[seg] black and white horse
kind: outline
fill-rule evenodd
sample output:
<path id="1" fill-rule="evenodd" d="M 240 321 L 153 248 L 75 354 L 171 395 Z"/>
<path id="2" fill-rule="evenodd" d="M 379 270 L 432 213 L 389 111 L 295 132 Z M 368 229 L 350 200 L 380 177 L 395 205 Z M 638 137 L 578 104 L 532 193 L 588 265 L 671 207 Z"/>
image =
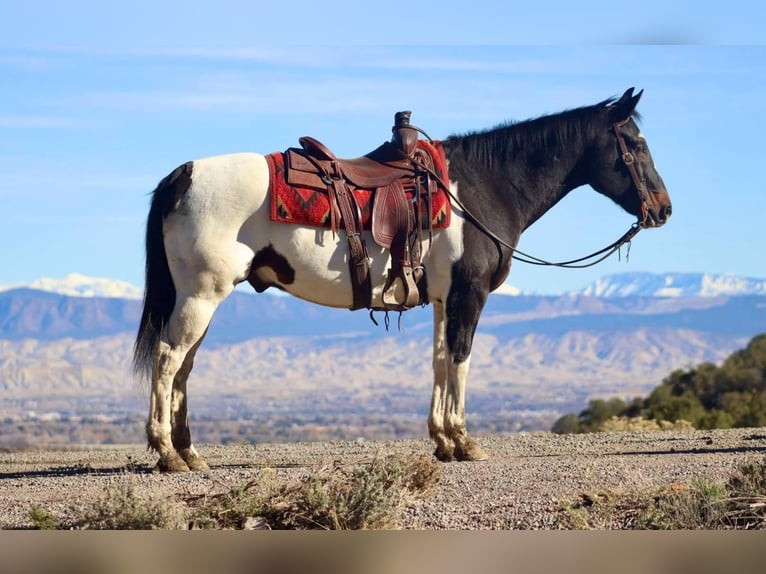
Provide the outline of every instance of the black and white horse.
<path id="1" fill-rule="evenodd" d="M 629 90 L 620 98 L 527 121 L 448 138 L 441 142 L 447 158 L 453 210 L 449 228 L 434 230 L 432 241 L 423 241 L 422 263 L 427 271 L 427 296 L 434 313 L 433 362 L 434 386 L 427 428 L 436 445 L 435 456 L 442 461 L 486 459 L 483 449 L 467 435 L 465 420 L 465 390 L 475 330 L 489 293 L 500 286 L 509 274 L 513 250 L 522 232 L 573 189 L 587 184 L 638 218 L 640 227 L 656 227 L 664 224 L 672 211 L 668 194 L 637 124 L 636 105 L 641 95 Z M 352 286 L 347 262 L 349 247 L 342 233 L 271 221 L 269 207 L 270 181 L 265 156 L 255 153 L 240 153 L 200 159 L 184 164 L 162 180 L 153 193 L 146 231 L 146 280 L 143 312 L 134 350 L 135 372 L 151 378 L 150 410 L 146 430 L 149 445 L 159 454 L 158 468 L 167 472 L 207 469 L 192 444 L 187 415 L 187 382 L 195 356 L 217 307 L 240 282 L 249 281 L 259 292 L 272 286 L 312 303 L 339 308 L 352 307 Z M 368 241 L 373 306 L 378 308 L 390 261 L 389 252 Z"/>

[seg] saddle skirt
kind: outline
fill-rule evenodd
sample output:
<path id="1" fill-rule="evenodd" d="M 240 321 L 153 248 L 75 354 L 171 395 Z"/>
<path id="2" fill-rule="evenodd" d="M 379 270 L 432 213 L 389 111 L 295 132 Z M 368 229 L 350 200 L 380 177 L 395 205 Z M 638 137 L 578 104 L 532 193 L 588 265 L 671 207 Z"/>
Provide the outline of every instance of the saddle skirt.
<path id="1" fill-rule="evenodd" d="M 292 184 L 286 180 L 286 158 L 291 151 L 276 152 L 266 156 L 270 179 L 270 216 L 272 221 L 323 228 L 331 228 L 331 214 L 330 203 L 326 185 Z M 428 229 L 429 216 L 433 229 L 444 228 L 450 225 L 451 209 L 449 199 L 444 190 L 439 186 L 431 198 L 430 215 L 428 211 L 429 207 L 425 201 L 418 201 L 423 229 Z M 351 191 L 359 207 L 363 229 L 372 231 L 375 195 L 389 187 L 364 188 L 351 185 Z M 448 176 L 445 154 L 439 141 L 432 143 L 418 139 L 417 146 L 425 151 L 432 157 L 437 175 L 448 185 Z M 378 203 L 378 210 L 385 209 L 385 204 L 397 201 L 390 192 L 384 194 L 388 200 Z M 383 236 L 374 239 L 384 247 L 390 247 L 390 237 L 386 239 L 386 231 L 382 229 Z M 409 202 L 413 201 L 413 190 L 404 186 L 404 192 Z"/>

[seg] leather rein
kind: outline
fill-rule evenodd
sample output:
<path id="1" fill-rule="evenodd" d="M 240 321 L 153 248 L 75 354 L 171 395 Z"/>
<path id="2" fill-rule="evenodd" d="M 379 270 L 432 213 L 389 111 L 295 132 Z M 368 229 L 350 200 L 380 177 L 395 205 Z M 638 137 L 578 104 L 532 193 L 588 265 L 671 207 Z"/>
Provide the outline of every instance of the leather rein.
<path id="1" fill-rule="evenodd" d="M 645 185 L 637 173 L 634 156 L 628 149 L 620 130 L 630 119 L 626 119 L 622 122 L 611 124 L 622 153 L 621 158 L 628 169 L 641 202 L 641 215 L 620 238 L 603 248 L 588 255 L 575 259 L 559 262 L 553 262 L 525 253 L 501 238 L 478 219 L 452 192 L 449 188 L 434 171 L 417 162 L 418 167 L 429 173 L 474 225 L 496 242 L 512 251 L 512 258 L 524 263 L 541 266 L 550 266 L 566 268 L 585 268 L 593 266 L 606 259 L 627 244 L 628 248 L 626 258 L 629 257 L 631 241 L 645 225 L 648 217 L 647 203 L 648 193 Z M 426 136 L 430 142 L 434 142 L 423 130 L 415 126 L 411 126 Z M 599 258 L 588 263 L 584 262 L 597 257 Z"/>

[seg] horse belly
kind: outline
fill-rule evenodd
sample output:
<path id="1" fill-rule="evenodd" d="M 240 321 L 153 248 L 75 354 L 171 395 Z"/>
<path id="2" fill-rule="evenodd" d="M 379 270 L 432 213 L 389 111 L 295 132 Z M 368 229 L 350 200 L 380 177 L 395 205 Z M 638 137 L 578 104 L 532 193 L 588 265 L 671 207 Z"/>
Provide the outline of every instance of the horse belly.
<path id="1" fill-rule="evenodd" d="M 328 230 L 268 221 L 261 218 L 261 224 L 271 229 L 268 246 L 262 248 L 272 262 L 280 261 L 278 265 L 258 265 L 259 255 L 255 255 L 253 272 L 264 285 L 276 286 L 290 294 L 302 299 L 329 307 L 352 308 L 353 294 L 348 262 L 350 252 L 344 231 L 334 235 Z M 462 246 L 460 220 L 456 218 L 456 224 L 454 229 L 436 231 L 429 250 L 429 241 L 423 241 L 423 247 L 429 295 L 429 301 L 446 296 L 451 278 L 451 265 L 459 256 L 460 249 L 456 249 L 456 243 Z M 375 244 L 369 232 L 365 232 L 365 241 L 369 257 L 373 307 L 382 307 L 382 295 L 391 263 L 390 251 Z"/>
<path id="2" fill-rule="evenodd" d="M 268 244 L 259 251 L 267 254 L 271 264 L 260 265 L 258 252 L 254 258 L 253 274 L 266 285 L 275 286 L 298 298 L 329 307 L 350 308 L 353 302 L 352 286 L 348 265 L 349 250 L 344 231 L 334 235 L 329 230 L 261 220 L 261 225 L 270 230 Z M 384 274 L 389 265 L 390 258 L 386 252 L 375 245 L 371 237 L 365 237 L 370 258 L 370 271 L 373 288 L 373 304 L 380 301 L 380 295 L 384 282 Z"/>

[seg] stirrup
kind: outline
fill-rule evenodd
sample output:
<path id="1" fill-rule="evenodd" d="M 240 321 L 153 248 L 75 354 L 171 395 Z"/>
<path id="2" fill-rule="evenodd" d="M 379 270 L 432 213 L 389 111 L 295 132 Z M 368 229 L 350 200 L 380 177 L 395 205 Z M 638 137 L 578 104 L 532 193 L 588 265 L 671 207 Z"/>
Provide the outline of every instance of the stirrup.
<path id="1" fill-rule="evenodd" d="M 402 268 L 398 276 L 391 267 L 388 271 L 388 277 L 383 289 L 382 300 L 384 308 L 395 310 L 404 310 L 412 308 L 419 304 L 420 300 L 420 293 L 414 278 L 413 269 L 410 265 Z M 396 294 L 395 283 L 398 278 L 401 281 L 404 292 L 404 300 L 400 301 L 396 299 Z"/>

